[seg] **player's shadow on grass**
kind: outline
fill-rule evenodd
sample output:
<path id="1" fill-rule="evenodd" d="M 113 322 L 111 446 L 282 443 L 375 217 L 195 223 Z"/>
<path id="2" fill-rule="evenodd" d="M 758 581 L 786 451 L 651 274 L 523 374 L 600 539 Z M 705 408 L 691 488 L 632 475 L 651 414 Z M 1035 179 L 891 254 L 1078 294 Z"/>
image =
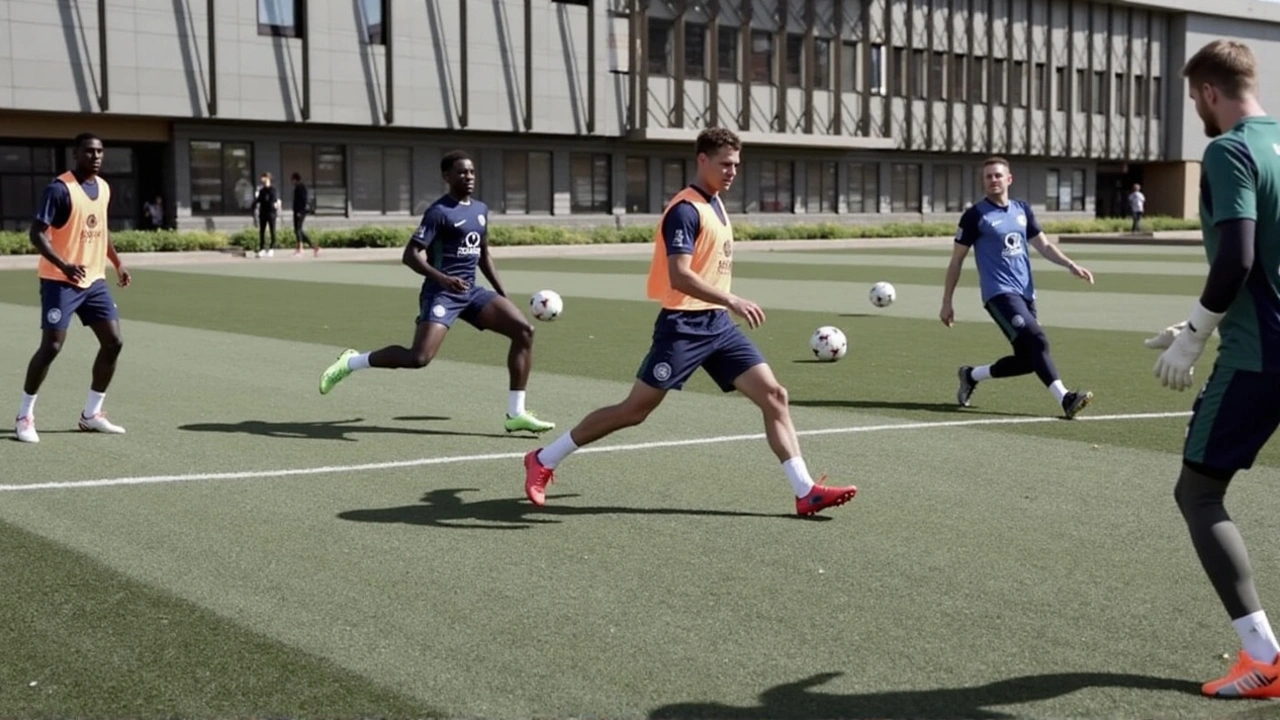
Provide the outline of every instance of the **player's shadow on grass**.
<path id="1" fill-rule="evenodd" d="M 612 514 L 621 515 L 684 515 L 696 517 L 797 518 L 799 516 L 734 511 L 614 506 L 575 506 L 554 504 L 559 500 L 576 497 L 576 494 L 546 495 L 550 504 L 538 508 L 523 498 L 506 498 L 465 502 L 460 493 L 479 491 L 475 488 L 434 489 L 424 495 L 419 504 L 396 507 L 345 511 L 336 516 L 345 520 L 376 523 L 394 523 L 456 529 L 528 529 L 537 525 L 561 523 L 558 518 Z M 831 517 L 817 516 L 825 521 Z"/>
<path id="2" fill-rule="evenodd" d="M 793 400 L 789 404 L 800 407 L 839 408 L 848 409 L 885 409 L 915 411 L 923 411 L 974 416 L 994 415 L 1018 417 L 1038 417 L 1030 413 L 989 410 L 974 408 L 963 408 L 955 403 L 857 399 L 841 400 Z"/>
<path id="3" fill-rule="evenodd" d="M 371 425 L 363 424 L 363 417 L 347 420 L 302 422 L 298 421 L 272 422 L 257 420 L 247 420 L 236 423 L 201 423 L 178 426 L 182 430 L 197 432 L 217 432 L 235 434 L 247 434 L 282 439 L 338 440 L 352 442 L 358 439 L 351 435 L 372 434 L 396 434 L 420 436 L 440 435 L 503 438 L 523 436 L 516 434 L 482 433 L 420 428 Z M 412 418 L 397 418 L 403 420 L 448 420 L 443 417 L 425 416 Z"/>
<path id="4" fill-rule="evenodd" d="M 806 718 L 815 720 L 854 719 L 974 718 L 985 719 L 1012 718 L 1017 716 L 993 708 L 1000 706 L 1044 701 L 1089 688 L 1114 688 L 1199 694 L 1199 684 L 1190 681 L 1139 675 L 1107 673 L 1066 673 L 1023 676 L 970 687 L 839 695 L 811 691 L 843 673 L 822 673 L 794 682 L 773 687 L 761 694 L 757 707 L 737 707 L 715 703 L 690 702 L 664 706 L 651 712 L 650 720 L 675 720 L 681 718 L 695 718 L 729 720 Z"/>

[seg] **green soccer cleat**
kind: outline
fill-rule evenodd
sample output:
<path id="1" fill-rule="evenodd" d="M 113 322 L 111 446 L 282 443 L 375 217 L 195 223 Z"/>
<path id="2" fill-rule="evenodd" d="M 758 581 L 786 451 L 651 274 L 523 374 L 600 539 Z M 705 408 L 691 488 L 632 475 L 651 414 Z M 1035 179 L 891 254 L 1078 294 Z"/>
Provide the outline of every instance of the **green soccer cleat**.
<path id="1" fill-rule="evenodd" d="M 506 432 L 526 431 L 540 434 L 555 428 L 555 423 L 545 421 L 538 419 L 531 411 L 527 411 L 517 416 L 513 417 L 508 416 L 505 421 L 504 425 Z"/>
<path id="2" fill-rule="evenodd" d="M 347 377 L 352 372 L 348 365 L 349 358 L 359 353 L 354 349 L 347 349 L 341 353 L 336 361 L 325 370 L 320 379 L 319 386 L 319 392 L 323 395 L 328 394 L 339 382 Z"/>

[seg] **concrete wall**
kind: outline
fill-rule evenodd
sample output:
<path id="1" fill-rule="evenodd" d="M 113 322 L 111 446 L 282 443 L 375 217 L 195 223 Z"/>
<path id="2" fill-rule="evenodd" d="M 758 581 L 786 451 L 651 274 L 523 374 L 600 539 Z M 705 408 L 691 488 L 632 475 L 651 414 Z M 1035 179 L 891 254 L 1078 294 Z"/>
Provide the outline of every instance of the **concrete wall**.
<path id="1" fill-rule="evenodd" d="M 464 116 L 461 3 L 418 0 L 396 0 L 393 6 L 394 92 L 388 94 L 385 46 L 366 41 L 363 3 L 350 0 L 312 0 L 305 23 L 310 50 L 310 108 L 305 107 L 302 39 L 259 35 L 257 0 L 216 3 L 216 92 L 211 82 L 207 6 L 203 0 L 108 0 L 105 74 L 100 53 L 98 13 L 96 0 L 5 0 L 0 3 L 0 108 L 40 111 L 153 115 L 176 118 L 212 118 L 210 103 L 216 99 L 216 119 L 382 126 L 390 103 L 394 104 L 394 125 L 407 127 L 585 135 L 588 91 L 587 27 L 590 18 L 597 25 L 595 133 L 616 136 L 623 134 L 625 76 L 610 73 L 606 8 L 598 4 L 591 17 L 585 7 L 540 0 L 532 4 L 532 77 L 524 73 L 524 13 L 522 0 L 468 2 L 466 111 Z M 533 107 L 526 106 L 524 88 L 533 85 Z"/>

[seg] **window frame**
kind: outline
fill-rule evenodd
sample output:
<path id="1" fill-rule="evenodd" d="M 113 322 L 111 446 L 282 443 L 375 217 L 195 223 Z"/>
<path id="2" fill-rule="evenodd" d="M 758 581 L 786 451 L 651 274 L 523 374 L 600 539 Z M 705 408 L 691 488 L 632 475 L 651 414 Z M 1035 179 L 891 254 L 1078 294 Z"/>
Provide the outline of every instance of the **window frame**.
<path id="1" fill-rule="evenodd" d="M 305 32 L 306 20 L 306 0 L 257 0 L 256 8 L 257 32 L 259 36 L 294 38 L 302 38 Z M 275 5 L 283 9 L 286 5 L 292 8 L 292 24 L 264 22 L 264 10 L 270 5 Z"/>

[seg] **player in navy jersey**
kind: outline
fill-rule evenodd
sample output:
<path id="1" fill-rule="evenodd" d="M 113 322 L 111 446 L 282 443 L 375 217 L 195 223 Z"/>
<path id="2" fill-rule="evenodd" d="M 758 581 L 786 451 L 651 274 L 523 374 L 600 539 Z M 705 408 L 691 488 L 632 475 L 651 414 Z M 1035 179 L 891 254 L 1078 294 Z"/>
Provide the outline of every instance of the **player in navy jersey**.
<path id="1" fill-rule="evenodd" d="M 453 151 L 443 157 L 440 168 L 449 190 L 426 210 L 403 255 L 403 263 L 425 278 L 420 293 L 416 331 L 410 347 L 390 346 L 364 354 L 348 348 L 320 377 L 320 394 L 327 394 L 353 371 L 369 368 L 423 368 L 435 357 L 451 325 L 460 318 L 480 330 L 493 330 L 511 339 L 508 361 L 510 388 L 505 430 L 542 433 L 555 428 L 554 423 L 541 420 L 525 408 L 525 394 L 531 363 L 534 328 L 506 296 L 489 253 L 487 241 L 488 207 L 472 195 L 475 185 L 475 169 L 472 160 L 462 151 Z M 493 286 L 493 290 L 475 285 L 477 267 Z"/>
<path id="2" fill-rule="evenodd" d="M 1074 418 L 1094 398 L 1090 391 L 1067 391 L 1050 356 L 1048 338 L 1038 322 L 1028 247 L 1034 247 L 1042 256 L 1092 284 L 1092 272 L 1075 263 L 1043 234 L 1029 204 L 1009 197 L 1009 188 L 1013 179 L 1007 160 L 994 156 L 983 162 L 983 175 L 986 197 L 968 209 L 961 218 L 946 276 L 940 319 L 948 328 L 954 325 L 953 295 L 966 257 L 973 248 L 980 281 L 981 297 L 985 308 L 1010 341 L 1014 352 L 990 365 L 960 367 L 957 400 L 960 406 L 967 407 L 978 383 L 989 378 L 1006 378 L 1035 373 L 1050 390 L 1067 418 Z"/>

